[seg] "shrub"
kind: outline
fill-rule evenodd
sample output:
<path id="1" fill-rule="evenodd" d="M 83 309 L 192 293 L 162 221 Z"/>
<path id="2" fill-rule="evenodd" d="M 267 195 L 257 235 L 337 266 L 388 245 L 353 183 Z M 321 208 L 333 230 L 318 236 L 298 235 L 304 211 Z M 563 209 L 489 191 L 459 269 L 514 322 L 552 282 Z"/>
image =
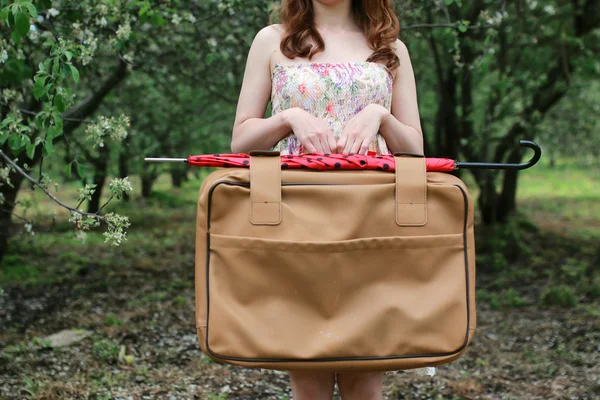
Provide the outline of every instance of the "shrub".
<path id="1" fill-rule="evenodd" d="M 540 301 L 541 305 L 546 306 L 552 306 L 573 307 L 578 304 L 578 300 L 574 291 L 570 286 L 564 285 L 560 284 L 562 285 L 558 285 L 546 288 L 542 293 L 540 297 Z"/>
<path id="2" fill-rule="evenodd" d="M 116 360 L 119 354 L 119 346 L 114 341 L 107 339 L 103 339 L 94 343 L 92 351 L 95 358 L 99 359 L 97 360 L 108 362 Z"/>

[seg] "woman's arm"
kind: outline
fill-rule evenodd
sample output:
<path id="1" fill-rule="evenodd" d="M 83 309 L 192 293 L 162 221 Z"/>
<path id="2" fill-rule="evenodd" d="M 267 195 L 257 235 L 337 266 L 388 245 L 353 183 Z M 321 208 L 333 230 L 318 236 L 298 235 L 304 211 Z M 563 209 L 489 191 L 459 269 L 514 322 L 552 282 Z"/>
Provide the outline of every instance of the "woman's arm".
<path id="1" fill-rule="evenodd" d="M 332 152 L 336 145 L 333 134 L 326 121 L 315 117 L 311 114 L 299 107 L 288 108 L 268 118 L 263 118 L 270 95 L 271 89 L 271 78 L 270 55 L 277 51 L 276 45 L 280 44 L 280 34 L 272 24 L 258 32 L 250 48 L 242 85 L 238 102 L 232 136 L 231 150 L 235 153 L 248 153 L 252 150 L 264 150 L 269 148 L 292 131 L 308 152 Z"/>
<path id="2" fill-rule="evenodd" d="M 232 136 L 231 149 L 233 153 L 247 153 L 252 150 L 266 150 L 289 133 L 291 129 L 286 117 L 288 110 L 263 119 L 270 96 L 271 86 L 270 54 L 275 43 L 279 44 L 279 35 L 273 26 L 267 26 L 257 33 L 250 48 L 246 63 L 245 71 L 238 101 Z"/>
<path id="3" fill-rule="evenodd" d="M 406 152 L 424 154 L 423 141 L 423 137 L 419 114 L 417 98 L 415 79 L 413 70 L 407 47 L 399 38 L 396 42 L 396 53 L 400 59 L 400 65 L 396 71 L 396 76 L 394 80 L 392 97 L 391 112 L 388 112 L 385 108 L 381 107 L 383 115 L 379 129 L 389 148 L 393 152 Z"/>

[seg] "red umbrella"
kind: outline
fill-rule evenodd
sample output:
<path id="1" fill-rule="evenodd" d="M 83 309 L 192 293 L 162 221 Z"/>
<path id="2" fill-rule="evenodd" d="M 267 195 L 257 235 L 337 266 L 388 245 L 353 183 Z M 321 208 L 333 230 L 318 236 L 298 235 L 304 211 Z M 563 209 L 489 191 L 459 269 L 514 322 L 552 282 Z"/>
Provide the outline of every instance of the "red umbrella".
<path id="1" fill-rule="evenodd" d="M 281 156 L 281 165 L 283 169 L 303 169 L 326 170 L 342 169 L 347 170 L 386 170 L 391 172 L 395 170 L 394 155 L 354 155 L 334 154 L 312 153 L 314 154 L 288 155 Z M 189 166 L 212 167 L 249 167 L 250 157 L 246 154 L 241 153 L 237 154 L 228 154 L 194 155 L 188 156 L 187 162 Z M 454 170 L 455 166 L 455 162 L 451 159 L 439 158 L 427 158 L 427 171 L 448 172 Z"/>

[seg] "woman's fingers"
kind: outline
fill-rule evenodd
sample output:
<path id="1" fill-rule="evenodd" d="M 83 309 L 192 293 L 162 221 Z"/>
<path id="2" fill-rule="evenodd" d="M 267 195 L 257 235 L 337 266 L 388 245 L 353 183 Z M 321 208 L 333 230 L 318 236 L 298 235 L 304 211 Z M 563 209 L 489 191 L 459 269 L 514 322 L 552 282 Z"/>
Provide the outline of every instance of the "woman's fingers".
<path id="1" fill-rule="evenodd" d="M 348 137 L 347 135 L 347 140 L 344 149 L 344 153 L 347 154 L 355 154 L 358 149 L 358 146 L 355 150 L 355 146 L 357 139 L 354 135 L 350 135 Z M 359 145 L 360 147 L 360 142 Z"/>
<path id="2" fill-rule="evenodd" d="M 319 139 L 320 139 L 320 144 L 323 150 L 321 151 L 324 153 L 330 153 L 332 152 L 329 145 L 327 134 L 323 134 Z"/>
<path id="3" fill-rule="evenodd" d="M 332 153 L 337 153 L 337 146 L 336 141 L 334 137 L 332 132 L 330 131 L 327 137 L 328 142 L 331 154 Z"/>
<path id="4" fill-rule="evenodd" d="M 303 144 L 305 148 L 305 150 L 309 153 L 316 153 L 317 151 L 314 145 L 310 142 L 307 142 Z"/>
<path id="5" fill-rule="evenodd" d="M 367 154 L 371 142 L 370 138 L 365 138 L 362 143 L 358 151 L 358 154 L 365 155 Z"/>
<path id="6" fill-rule="evenodd" d="M 325 151 L 323 147 L 323 145 L 319 137 L 317 136 L 316 136 L 312 138 L 311 142 L 313 145 L 316 151 L 314 152 L 324 153 Z"/>
<path id="7" fill-rule="evenodd" d="M 336 146 L 336 153 L 343 153 L 346 145 L 347 140 L 347 136 L 343 134 L 338 138 Z"/>
<path id="8" fill-rule="evenodd" d="M 350 153 L 352 154 L 356 154 L 360 152 L 359 151 L 363 142 L 363 139 L 359 138 L 356 138 L 358 139 L 354 141 L 350 149 Z"/>

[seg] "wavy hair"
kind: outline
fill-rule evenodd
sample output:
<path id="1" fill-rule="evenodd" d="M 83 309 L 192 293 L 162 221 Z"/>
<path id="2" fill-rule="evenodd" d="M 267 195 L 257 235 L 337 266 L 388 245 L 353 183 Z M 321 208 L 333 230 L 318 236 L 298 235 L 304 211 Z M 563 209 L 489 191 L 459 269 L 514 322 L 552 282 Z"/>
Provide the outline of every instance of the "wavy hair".
<path id="1" fill-rule="evenodd" d="M 392 47 L 396 40 L 400 29 L 399 21 L 394 11 L 391 0 L 352 0 L 352 12 L 354 20 L 363 32 L 370 46 L 374 51 L 366 61 L 373 62 L 381 61 L 392 71 L 400 65 L 400 61 Z M 281 52 L 287 57 L 291 59 L 298 57 L 311 59 L 315 54 L 324 50 L 325 46 L 323 39 L 315 27 L 313 5 L 312 0 L 282 0 L 281 4 L 273 12 L 275 16 L 278 12 L 280 23 L 286 28 L 280 44 Z M 306 43 L 304 42 L 310 36 L 316 45 Z"/>

